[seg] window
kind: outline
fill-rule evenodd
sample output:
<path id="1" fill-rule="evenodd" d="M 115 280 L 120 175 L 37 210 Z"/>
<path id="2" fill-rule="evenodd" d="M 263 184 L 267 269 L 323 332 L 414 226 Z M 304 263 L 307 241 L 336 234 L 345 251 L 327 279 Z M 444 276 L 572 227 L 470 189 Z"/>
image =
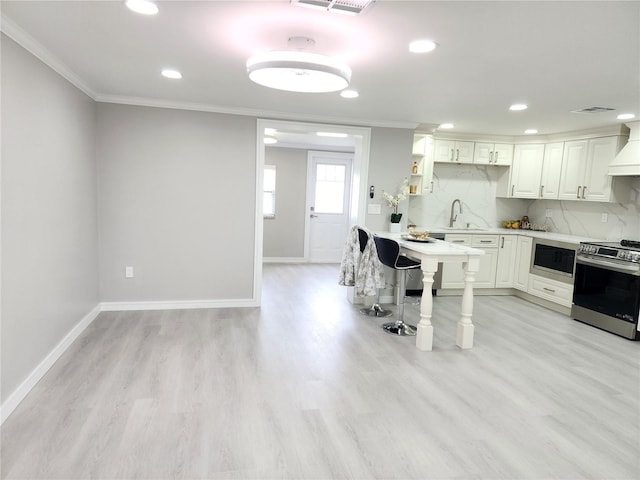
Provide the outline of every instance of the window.
<path id="1" fill-rule="evenodd" d="M 345 165 L 323 164 L 318 163 L 316 171 L 315 200 L 315 213 L 338 214 L 344 214 L 344 197 L 346 169 Z"/>
<path id="2" fill-rule="evenodd" d="M 264 168 L 263 201 L 263 218 L 275 218 L 275 206 L 276 184 L 276 165 L 265 165 Z"/>

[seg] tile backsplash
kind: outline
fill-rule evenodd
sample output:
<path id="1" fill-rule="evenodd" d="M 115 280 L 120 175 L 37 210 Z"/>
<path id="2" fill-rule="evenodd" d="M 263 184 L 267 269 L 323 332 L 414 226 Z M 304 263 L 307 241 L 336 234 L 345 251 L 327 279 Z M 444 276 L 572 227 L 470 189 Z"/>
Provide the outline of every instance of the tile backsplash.
<path id="1" fill-rule="evenodd" d="M 495 227 L 500 226 L 503 220 L 519 219 L 526 214 L 533 224 L 546 224 L 550 231 L 599 239 L 617 240 L 624 238 L 640 240 L 640 177 L 626 178 L 617 180 L 631 183 L 631 196 L 626 203 L 577 202 L 571 201 L 510 199 L 496 198 L 496 188 L 498 176 L 504 167 L 442 164 L 436 162 L 434 170 L 434 190 L 432 194 L 410 198 L 408 208 L 408 221 L 425 228 L 449 226 L 452 201 L 459 198 L 462 203 L 462 213 L 457 216 L 455 226 Z"/>

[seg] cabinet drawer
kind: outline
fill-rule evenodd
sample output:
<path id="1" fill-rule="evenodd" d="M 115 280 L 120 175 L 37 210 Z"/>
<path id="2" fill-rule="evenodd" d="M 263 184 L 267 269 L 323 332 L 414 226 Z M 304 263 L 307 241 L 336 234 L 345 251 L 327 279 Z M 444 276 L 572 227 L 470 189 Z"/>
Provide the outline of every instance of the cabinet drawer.
<path id="1" fill-rule="evenodd" d="M 573 285 L 560 282 L 535 275 L 529 275 L 528 293 L 565 306 L 570 307 L 572 303 Z"/>
<path id="2" fill-rule="evenodd" d="M 494 247 L 498 247 L 499 243 L 499 235 L 473 235 L 472 239 L 471 246 L 475 248 L 480 248 L 484 247 L 489 248 Z"/>
<path id="3" fill-rule="evenodd" d="M 452 243 L 461 245 L 470 246 L 472 242 L 472 236 L 464 234 L 445 234 L 445 241 Z"/>

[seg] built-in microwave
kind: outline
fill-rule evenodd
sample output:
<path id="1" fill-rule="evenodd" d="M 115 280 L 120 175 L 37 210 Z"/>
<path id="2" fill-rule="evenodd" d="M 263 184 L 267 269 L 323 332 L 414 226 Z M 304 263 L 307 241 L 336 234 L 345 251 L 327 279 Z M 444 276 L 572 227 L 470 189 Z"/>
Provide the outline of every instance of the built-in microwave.
<path id="1" fill-rule="evenodd" d="M 576 255 L 579 246 L 570 243 L 539 238 L 534 238 L 530 270 L 530 273 L 566 283 L 573 284 L 574 278 Z"/>

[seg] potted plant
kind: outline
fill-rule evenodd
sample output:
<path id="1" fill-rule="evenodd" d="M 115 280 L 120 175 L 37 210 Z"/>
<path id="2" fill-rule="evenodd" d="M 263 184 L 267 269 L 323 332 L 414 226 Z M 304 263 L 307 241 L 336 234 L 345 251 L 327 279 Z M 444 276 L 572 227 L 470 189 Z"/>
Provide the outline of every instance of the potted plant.
<path id="1" fill-rule="evenodd" d="M 400 222 L 402 217 L 402 213 L 398 213 L 398 207 L 400 202 L 405 199 L 409 191 L 408 180 L 409 179 L 405 178 L 399 192 L 394 196 L 383 190 L 382 193 L 383 197 L 389 206 L 393 211 L 390 216 L 390 223 L 389 232 L 400 232 Z"/>

